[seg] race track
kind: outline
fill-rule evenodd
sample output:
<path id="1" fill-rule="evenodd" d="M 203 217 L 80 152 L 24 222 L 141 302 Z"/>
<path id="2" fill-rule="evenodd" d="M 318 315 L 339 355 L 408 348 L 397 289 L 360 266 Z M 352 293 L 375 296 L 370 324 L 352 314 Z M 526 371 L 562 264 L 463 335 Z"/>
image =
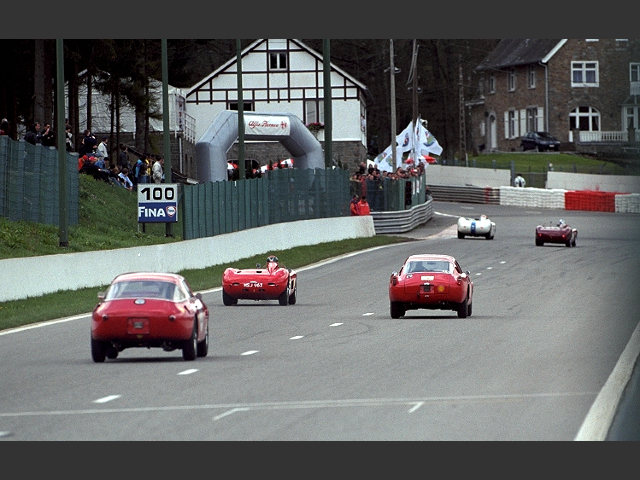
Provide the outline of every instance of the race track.
<path id="1" fill-rule="evenodd" d="M 358 253 L 298 270 L 298 303 L 284 307 L 271 302 L 240 301 L 237 306 L 224 307 L 219 289 L 202 293 L 212 312 L 209 355 L 192 362 L 183 362 L 180 351 L 131 349 L 100 365 L 91 362 L 88 315 L 0 334 L 3 370 L 0 380 L 0 439 L 7 441 L 36 440 L 523 440 L 573 440 L 638 324 L 640 272 L 640 224 L 638 215 L 436 202 L 434 219 L 408 234 L 413 241 Z M 387 288 L 390 272 L 397 270 L 408 255 L 422 252 L 451 254 L 471 273 L 475 286 L 472 317 L 460 320 L 455 312 L 418 310 L 396 320 L 390 318 Z M 576 248 L 534 244 L 535 225 L 562 217 L 579 230 Z M 469 238 L 458 240 L 454 226 L 459 215 L 471 216 L 485 213 L 498 224 L 495 239 Z"/>

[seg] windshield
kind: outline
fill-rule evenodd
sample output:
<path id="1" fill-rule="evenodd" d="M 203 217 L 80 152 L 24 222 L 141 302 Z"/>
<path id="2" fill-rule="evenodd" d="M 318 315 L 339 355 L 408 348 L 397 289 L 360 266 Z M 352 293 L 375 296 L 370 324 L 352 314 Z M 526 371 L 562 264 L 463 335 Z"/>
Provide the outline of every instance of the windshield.
<path id="1" fill-rule="evenodd" d="M 115 283 L 111 285 L 104 299 L 109 300 L 127 298 L 155 298 L 176 301 L 182 301 L 186 296 L 174 283 L 161 281 L 139 280 L 134 281 L 124 281 Z"/>
<path id="2" fill-rule="evenodd" d="M 407 273 L 422 272 L 440 272 L 451 273 L 451 264 L 447 261 L 425 261 L 414 261 L 410 262 L 407 268 Z"/>

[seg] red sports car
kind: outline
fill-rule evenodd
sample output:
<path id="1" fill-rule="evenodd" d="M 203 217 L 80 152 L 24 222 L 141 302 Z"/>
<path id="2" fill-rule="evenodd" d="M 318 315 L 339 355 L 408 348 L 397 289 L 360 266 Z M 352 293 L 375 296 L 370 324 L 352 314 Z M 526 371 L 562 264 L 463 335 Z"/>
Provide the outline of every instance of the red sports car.
<path id="1" fill-rule="evenodd" d="M 537 225 L 535 231 L 535 246 L 541 246 L 545 243 L 549 243 L 564 244 L 568 247 L 575 247 L 578 233 L 577 228 L 572 227 L 564 222 L 561 218 L 555 225 L 552 221 L 549 225 Z"/>
<path id="2" fill-rule="evenodd" d="M 469 271 L 464 271 L 455 258 L 449 255 L 431 254 L 416 254 L 408 257 L 405 261 L 399 272 L 393 272 L 390 277 L 389 288 L 390 314 L 393 319 L 403 317 L 407 310 L 428 309 L 453 310 L 457 312 L 458 317 L 465 318 L 472 315 L 473 284 Z"/>
<path id="3" fill-rule="evenodd" d="M 201 293 L 194 294 L 184 278 L 179 274 L 167 273 L 138 272 L 121 274 L 115 277 L 106 291 L 98 294 L 99 301 L 92 313 L 91 332 L 91 352 L 94 362 L 104 362 L 105 358 L 115 359 L 122 350 L 133 347 L 158 347 L 166 351 L 181 349 L 183 359 L 188 361 L 207 356 L 209 337 L 209 310 L 202 300 Z"/>
<path id="4" fill-rule="evenodd" d="M 239 299 L 260 300 L 278 300 L 280 305 L 286 306 L 295 304 L 297 299 L 297 272 L 279 264 L 278 257 L 270 255 L 264 266 L 257 265 L 255 269 L 247 269 L 225 268 L 222 279 L 222 296 L 224 305 L 229 306 L 237 304 Z"/>

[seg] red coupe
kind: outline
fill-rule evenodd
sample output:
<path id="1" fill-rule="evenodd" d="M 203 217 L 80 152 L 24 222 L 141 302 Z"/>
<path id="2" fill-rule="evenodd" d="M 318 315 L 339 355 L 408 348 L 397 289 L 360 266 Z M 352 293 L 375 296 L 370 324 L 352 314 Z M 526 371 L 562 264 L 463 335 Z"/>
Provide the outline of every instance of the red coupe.
<path id="1" fill-rule="evenodd" d="M 239 299 L 258 300 L 278 300 L 280 305 L 284 306 L 296 304 L 297 298 L 297 272 L 293 270 L 280 265 L 277 256 L 270 255 L 264 266 L 257 265 L 255 269 L 247 269 L 225 268 L 222 279 L 222 297 L 224 305 L 229 306 L 237 304 Z"/>
<path id="2" fill-rule="evenodd" d="M 123 349 L 135 347 L 158 347 L 166 351 L 181 349 L 183 359 L 188 361 L 207 356 L 209 337 L 209 310 L 202 300 L 201 293 L 194 294 L 184 278 L 179 274 L 167 273 L 138 272 L 121 274 L 115 277 L 106 291 L 98 294 L 99 301 L 92 313 L 91 332 L 91 352 L 94 362 L 104 362 L 105 358 L 115 359 Z"/>
<path id="3" fill-rule="evenodd" d="M 564 244 L 568 247 L 575 247 L 578 233 L 577 228 L 572 227 L 564 222 L 561 218 L 555 225 L 552 221 L 549 225 L 537 225 L 535 231 L 535 246 L 542 246 L 546 243 Z"/>
<path id="4" fill-rule="evenodd" d="M 457 312 L 458 317 L 465 318 L 472 315 L 473 284 L 469 271 L 464 271 L 455 258 L 449 255 L 429 254 L 416 254 L 408 257 L 399 271 L 391 273 L 389 285 L 390 315 L 393 319 L 403 317 L 407 310 L 428 309 L 452 310 Z"/>

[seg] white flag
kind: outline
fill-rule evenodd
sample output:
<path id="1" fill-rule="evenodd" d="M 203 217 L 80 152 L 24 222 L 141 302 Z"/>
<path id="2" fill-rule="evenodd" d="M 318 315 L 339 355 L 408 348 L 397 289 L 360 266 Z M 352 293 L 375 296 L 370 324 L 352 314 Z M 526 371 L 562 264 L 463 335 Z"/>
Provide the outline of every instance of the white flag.
<path id="1" fill-rule="evenodd" d="M 382 153 L 375 157 L 374 162 L 378 167 L 379 170 L 382 171 L 393 172 L 394 168 L 392 162 L 392 148 L 390 144 Z"/>
<path id="2" fill-rule="evenodd" d="M 418 142 L 419 146 L 419 154 L 423 155 L 427 155 L 431 153 L 438 155 L 442 154 L 443 149 L 438 142 L 434 136 L 425 128 L 422 122 L 418 122 L 419 128 Z"/>
<path id="3" fill-rule="evenodd" d="M 413 147 L 413 127 L 411 121 L 407 126 L 396 138 L 397 145 L 398 151 L 404 153 L 411 150 Z"/>

